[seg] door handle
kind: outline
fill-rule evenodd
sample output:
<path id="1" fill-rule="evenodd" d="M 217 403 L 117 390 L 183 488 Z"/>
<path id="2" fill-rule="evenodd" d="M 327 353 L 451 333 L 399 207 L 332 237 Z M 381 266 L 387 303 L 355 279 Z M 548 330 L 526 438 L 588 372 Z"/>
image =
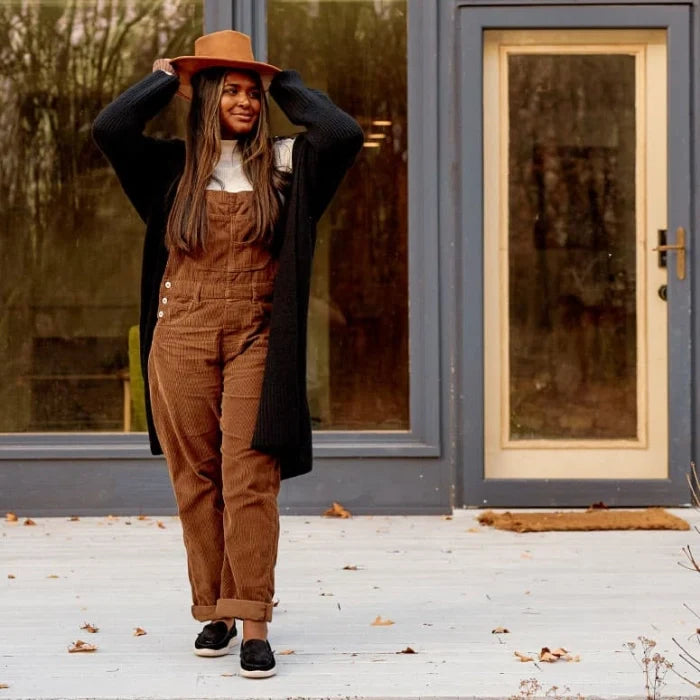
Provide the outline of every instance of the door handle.
<path id="1" fill-rule="evenodd" d="M 652 250 L 660 252 L 660 263 L 663 252 L 670 251 L 676 251 L 676 269 L 678 280 L 684 280 L 686 275 L 686 258 L 685 235 L 685 229 L 679 226 L 676 230 L 676 244 L 660 244 Z"/>

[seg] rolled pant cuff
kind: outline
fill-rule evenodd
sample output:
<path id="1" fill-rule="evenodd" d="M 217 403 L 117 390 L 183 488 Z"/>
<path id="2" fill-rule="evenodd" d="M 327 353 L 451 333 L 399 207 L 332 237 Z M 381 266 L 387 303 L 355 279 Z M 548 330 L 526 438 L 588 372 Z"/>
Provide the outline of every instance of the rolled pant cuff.
<path id="1" fill-rule="evenodd" d="M 216 605 L 192 605 L 191 610 L 192 616 L 199 621 L 206 621 L 214 619 L 217 617 L 216 610 Z"/>
<path id="2" fill-rule="evenodd" d="M 221 598 L 217 600 L 216 611 L 216 616 L 222 618 L 234 618 L 258 621 L 271 621 L 272 615 L 273 604 L 260 601 L 233 599 L 225 599 Z"/>

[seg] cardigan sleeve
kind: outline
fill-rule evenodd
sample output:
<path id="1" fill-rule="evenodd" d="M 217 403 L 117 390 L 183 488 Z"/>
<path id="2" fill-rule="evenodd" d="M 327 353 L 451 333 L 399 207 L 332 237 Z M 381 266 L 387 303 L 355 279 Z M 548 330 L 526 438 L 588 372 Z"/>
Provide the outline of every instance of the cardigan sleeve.
<path id="1" fill-rule="evenodd" d="M 312 199 L 311 210 L 317 220 L 321 216 L 347 171 L 354 161 L 365 139 L 362 129 L 356 120 L 334 104 L 324 92 L 305 86 L 298 71 L 285 70 L 276 74 L 270 84 L 270 93 L 292 123 L 306 127 L 306 132 L 296 137 L 305 140 L 310 146 L 311 154 L 307 179 L 310 185 L 309 190 Z"/>
<path id="2" fill-rule="evenodd" d="M 127 196 L 144 222 L 148 221 L 152 200 L 166 170 L 166 162 L 171 160 L 178 148 L 179 139 L 158 139 L 144 135 L 145 124 L 167 105 L 177 90 L 179 83 L 177 76 L 161 71 L 155 71 L 131 86 L 100 112 L 92 124 L 92 135 L 93 139 L 112 166 Z"/>

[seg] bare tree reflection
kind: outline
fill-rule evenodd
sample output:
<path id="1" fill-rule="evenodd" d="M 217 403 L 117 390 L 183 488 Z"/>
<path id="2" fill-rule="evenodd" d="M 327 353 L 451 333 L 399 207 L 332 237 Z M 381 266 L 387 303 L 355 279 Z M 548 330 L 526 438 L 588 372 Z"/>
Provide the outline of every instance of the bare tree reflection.
<path id="1" fill-rule="evenodd" d="M 115 374 L 126 366 L 127 328 L 138 320 L 138 272 L 141 230 L 106 163 L 90 139 L 90 125 L 99 110 L 125 88 L 149 72 L 155 56 L 180 54 L 201 31 L 201 3 L 190 0 L 139 1 L 131 0 L 67 0 L 63 2 L 13 1 L 0 4 L 0 81 L 5 99 L 0 116 L 0 210 L 2 275 L 0 279 L 3 307 L 0 322 L 2 380 L 0 384 L 0 431 L 71 429 L 120 429 L 122 413 L 121 387 L 118 381 L 80 380 L 80 374 L 94 377 Z M 180 116 L 172 109 L 151 127 L 164 133 L 176 130 Z"/>
<path id="2" fill-rule="evenodd" d="M 409 423 L 407 228 L 407 72 L 406 65 L 407 9 L 405 0 L 367 0 L 359 2 L 288 2 L 268 0 L 268 54 L 272 63 L 298 69 L 307 83 L 328 92 L 333 100 L 360 121 L 373 147 L 364 148 L 319 226 L 312 294 L 316 297 L 311 306 L 309 379 L 311 408 L 318 427 L 328 429 L 408 429 Z"/>

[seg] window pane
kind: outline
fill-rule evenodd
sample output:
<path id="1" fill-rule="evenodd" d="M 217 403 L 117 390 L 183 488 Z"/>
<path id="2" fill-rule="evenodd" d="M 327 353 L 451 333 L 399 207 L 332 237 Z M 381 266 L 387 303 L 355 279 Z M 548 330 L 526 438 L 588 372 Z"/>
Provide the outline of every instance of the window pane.
<path id="1" fill-rule="evenodd" d="M 203 32 L 201 0 L 95 0 L 36 2 L 5 0 L 0 7 L 0 34 L 8 39 L 3 47 L 0 74 L 3 86 L 3 108 L 0 112 L 0 232 L 0 287 L 3 302 L 0 317 L 0 432 L 55 431 L 145 430 L 142 385 L 137 350 L 130 366 L 129 333 L 139 320 L 139 277 L 144 228 L 123 193 L 109 165 L 91 140 L 90 127 L 95 115 L 120 92 L 150 72 L 154 58 L 189 53 L 195 38 Z M 183 106 L 176 99 L 148 127 L 149 133 L 164 136 L 182 134 Z"/>
<path id="2" fill-rule="evenodd" d="M 316 429 L 409 429 L 407 237 L 407 189 L 406 0 L 268 0 L 268 60 L 278 67 L 298 69 L 307 85 L 327 92 L 335 103 L 356 118 L 365 131 L 366 144 L 319 225 L 313 272 L 309 320 L 308 386 L 311 412 Z M 296 128 L 275 111 L 277 133 L 292 133 Z"/>
<path id="3" fill-rule="evenodd" d="M 637 437 L 636 208 L 635 185 L 636 149 L 635 56 L 623 55 L 510 55 L 509 60 L 509 294 L 511 439 L 633 439 Z"/>

